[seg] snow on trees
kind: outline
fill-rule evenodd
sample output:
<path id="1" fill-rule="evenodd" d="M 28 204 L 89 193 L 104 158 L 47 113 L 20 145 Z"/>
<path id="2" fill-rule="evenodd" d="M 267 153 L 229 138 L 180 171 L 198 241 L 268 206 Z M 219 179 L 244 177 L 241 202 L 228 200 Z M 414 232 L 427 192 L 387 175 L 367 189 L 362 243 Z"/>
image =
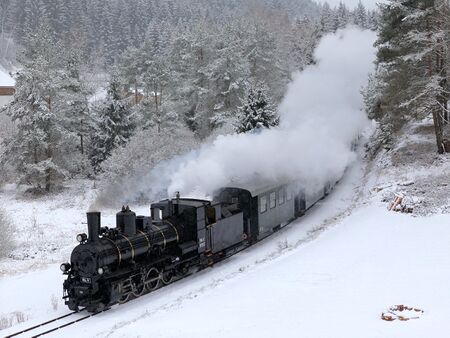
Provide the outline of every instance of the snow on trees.
<path id="1" fill-rule="evenodd" d="M 64 130 L 60 117 L 55 110 L 59 97 L 59 92 L 66 79 L 66 74 L 59 71 L 58 64 L 61 59 L 61 46 L 52 39 L 47 25 L 41 25 L 36 32 L 28 36 L 28 46 L 22 57 L 23 68 L 16 74 L 16 93 L 14 99 L 6 108 L 7 112 L 17 124 L 17 133 L 5 142 L 6 149 L 3 158 L 3 163 L 15 167 L 18 175 L 19 182 L 32 185 L 35 191 L 50 191 L 57 188 L 66 174 L 65 170 L 55 160 L 55 155 L 58 151 L 58 147 L 64 135 Z"/>
<path id="2" fill-rule="evenodd" d="M 294 59 L 295 69 L 296 71 L 301 70 L 308 65 L 314 63 L 313 53 L 321 35 L 320 29 L 320 24 L 310 20 L 307 17 L 301 20 L 297 19 L 294 24 L 292 30 L 292 41 L 291 45 L 292 55 Z"/>
<path id="3" fill-rule="evenodd" d="M 211 2 L 207 0 L 187 0 L 181 5 L 173 4 L 172 0 L 151 1 L 137 0 L 92 1 L 56 0 L 9 0 L 0 4 L 1 42 L 2 46 L 10 40 L 24 47 L 27 56 L 21 60 L 16 98 L 7 109 L 12 118 L 17 121 L 18 133 L 0 153 L 4 176 L 10 178 L 20 173 L 20 182 L 30 183 L 36 190 L 49 191 L 59 186 L 63 179 L 80 175 L 90 177 L 93 166 L 97 172 L 105 160 L 117 149 L 123 149 L 128 139 L 135 131 L 141 133 L 170 134 L 188 128 L 196 138 L 204 140 L 214 135 L 234 129 L 239 105 L 247 98 L 246 83 L 264 83 L 263 96 L 270 96 L 273 106 L 279 102 L 284 93 L 291 74 L 314 62 L 313 51 L 323 32 L 335 30 L 339 9 L 344 10 L 347 22 L 351 19 L 350 11 L 343 5 L 333 9 L 326 3 L 322 6 L 303 0 L 264 1 L 256 6 L 244 0 L 229 2 Z M 89 98 L 104 88 L 111 77 L 110 92 L 100 106 Z M 41 37 L 41 44 L 50 46 L 37 49 L 35 40 L 27 38 L 40 33 L 43 20 L 46 22 L 46 37 Z M 0 54 L 0 63 L 5 66 L 9 61 Z M 111 69 L 117 69 L 119 73 L 111 75 Z"/>
<path id="4" fill-rule="evenodd" d="M 326 1 L 323 6 L 321 14 L 320 23 L 322 28 L 322 32 L 324 33 L 328 33 L 336 31 L 335 30 L 335 16 L 333 11 L 330 6 Z"/>
<path id="5" fill-rule="evenodd" d="M 200 144 L 194 133 L 184 126 L 180 126 L 177 128 L 166 130 L 158 134 L 153 130 L 146 129 L 138 130 L 123 147 L 119 147 L 113 150 L 110 157 L 101 164 L 105 171 L 100 175 L 99 192 L 97 202 L 102 205 L 114 205 L 130 198 L 147 201 L 147 198 L 152 195 L 156 196 L 158 192 L 164 191 L 168 182 L 161 180 L 161 177 L 152 177 L 152 184 L 144 189 L 149 193 L 147 196 L 124 196 L 125 193 L 132 193 L 132 191 L 142 191 L 142 181 L 148 179 L 147 175 L 160 163 L 179 155 L 183 155 L 198 147 Z M 131 188 L 125 191 L 121 182 L 125 182 Z M 167 197 L 162 194 L 161 198 Z"/>
<path id="6" fill-rule="evenodd" d="M 367 12 L 365 7 L 360 0 L 357 6 L 353 12 L 353 19 L 355 24 L 360 27 L 364 29 L 368 29 L 369 27 Z"/>
<path id="7" fill-rule="evenodd" d="M 335 24 L 335 30 L 344 28 L 350 21 L 351 16 L 349 11 L 345 4 L 342 2 L 340 2 L 336 11 Z"/>
<path id="8" fill-rule="evenodd" d="M 104 103 L 100 108 L 97 118 L 97 124 L 95 127 L 95 133 L 92 137 L 90 156 L 91 163 L 95 171 L 97 172 L 101 171 L 100 164 L 111 155 L 111 152 L 116 148 L 124 145 L 133 133 L 135 128 L 135 124 L 131 115 L 129 107 L 123 102 L 120 93 L 120 85 L 117 74 L 113 74 L 109 84 L 108 95 Z"/>
<path id="9" fill-rule="evenodd" d="M 243 133 L 251 131 L 260 128 L 272 128 L 270 127 L 278 126 L 280 121 L 279 116 L 273 107 L 266 95 L 264 90 L 264 86 L 260 86 L 256 88 L 252 86 L 248 90 L 246 99 L 238 114 L 238 120 L 236 126 L 236 132 Z"/>
<path id="10" fill-rule="evenodd" d="M 416 117 L 431 115 L 434 121 L 437 147 L 439 153 L 449 151 L 444 133 L 444 125 L 447 121 L 448 108 L 447 104 L 450 95 L 450 91 L 447 77 L 449 69 L 449 42 L 450 8 L 448 2 L 439 0 L 424 3 L 419 1 L 405 3 L 399 0 L 392 0 L 381 6 L 380 31 L 378 42 L 378 81 L 382 82 L 381 89 L 384 115 L 382 119 L 398 128 L 407 120 Z"/>

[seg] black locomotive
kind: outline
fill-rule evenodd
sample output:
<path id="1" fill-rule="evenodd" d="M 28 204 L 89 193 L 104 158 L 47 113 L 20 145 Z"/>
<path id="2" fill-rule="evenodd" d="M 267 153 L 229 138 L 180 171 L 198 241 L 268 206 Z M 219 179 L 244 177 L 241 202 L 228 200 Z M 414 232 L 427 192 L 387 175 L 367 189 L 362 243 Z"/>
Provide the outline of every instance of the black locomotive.
<path id="1" fill-rule="evenodd" d="M 116 215 L 116 228 L 102 227 L 100 212 L 87 212 L 88 234 L 79 234 L 76 239 L 81 243 L 72 251 L 71 262 L 62 264 L 60 269 L 68 276 L 64 283 L 64 299 L 69 308 L 76 311 L 81 307 L 93 312 L 101 310 L 114 304 L 126 302 L 132 297 L 138 297 L 144 293 L 154 290 L 162 284 L 167 284 L 197 270 L 211 265 L 279 229 L 293 219 L 301 215 L 330 190 L 331 186 L 322 187 L 313 193 L 307 193 L 296 184 L 286 184 L 263 187 L 231 187 L 220 189 L 213 201 L 179 198 L 164 200 L 151 205 L 151 217 L 138 216 L 126 206 Z"/>

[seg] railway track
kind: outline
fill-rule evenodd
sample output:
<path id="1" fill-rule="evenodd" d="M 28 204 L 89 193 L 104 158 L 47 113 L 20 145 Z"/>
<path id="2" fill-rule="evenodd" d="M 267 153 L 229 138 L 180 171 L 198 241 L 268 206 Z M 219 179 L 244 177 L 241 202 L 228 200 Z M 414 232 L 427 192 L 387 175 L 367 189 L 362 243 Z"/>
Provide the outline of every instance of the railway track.
<path id="1" fill-rule="evenodd" d="M 52 319 L 14 333 L 8 335 L 3 338 L 20 337 L 25 335 L 28 337 L 34 338 L 43 336 L 87 319 L 97 315 L 110 309 L 105 309 L 101 311 L 90 313 L 72 320 L 72 316 L 84 311 L 86 310 L 84 309 L 77 312 L 72 312 Z M 69 320 L 65 321 L 66 318 L 69 318 Z M 40 330 L 39 332 L 34 332 Z"/>
<path id="2" fill-rule="evenodd" d="M 74 315 L 79 314 L 86 311 L 85 307 L 77 312 L 71 312 L 67 314 L 51 319 L 41 323 L 5 336 L 4 338 L 20 337 L 24 336 L 34 338 L 41 337 L 87 319 L 109 310 L 111 308 L 107 308 L 101 311 L 96 312 L 87 314 L 84 316 L 66 322 L 60 323 L 61 321 Z M 233 253 L 222 257 L 214 262 L 217 263 L 224 260 L 229 257 L 246 249 L 249 246 L 244 246 L 242 247 L 238 247 L 233 250 Z M 191 272 L 181 278 L 174 281 L 175 283 L 180 280 L 195 274 Z M 40 332 L 32 332 L 37 330 L 42 329 Z M 52 324 L 56 324 L 58 326 L 52 326 Z M 208 267 L 198 270 L 200 271 Z"/>

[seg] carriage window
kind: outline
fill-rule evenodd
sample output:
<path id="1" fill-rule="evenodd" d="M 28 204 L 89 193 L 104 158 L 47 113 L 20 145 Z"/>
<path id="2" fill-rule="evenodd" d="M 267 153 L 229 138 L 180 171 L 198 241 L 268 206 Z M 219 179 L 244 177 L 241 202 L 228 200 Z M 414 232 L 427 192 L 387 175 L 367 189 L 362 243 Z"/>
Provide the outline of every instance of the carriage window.
<path id="1" fill-rule="evenodd" d="M 286 194 L 286 200 L 289 201 L 292 199 L 292 191 L 289 189 L 287 189 Z"/>
<path id="2" fill-rule="evenodd" d="M 271 209 L 275 207 L 276 205 L 276 192 L 272 192 L 271 194 L 270 192 L 270 203 L 269 201 L 270 207 Z"/>
<path id="3" fill-rule="evenodd" d="M 267 198 L 266 196 L 262 196 L 261 198 L 260 196 L 260 212 L 263 213 L 267 211 Z"/>
<path id="4" fill-rule="evenodd" d="M 239 201 L 238 197 L 232 197 L 232 203 L 235 204 L 239 203 Z"/>
<path id="5" fill-rule="evenodd" d="M 278 204 L 280 205 L 284 203 L 285 201 L 284 189 L 283 188 L 278 191 Z"/>

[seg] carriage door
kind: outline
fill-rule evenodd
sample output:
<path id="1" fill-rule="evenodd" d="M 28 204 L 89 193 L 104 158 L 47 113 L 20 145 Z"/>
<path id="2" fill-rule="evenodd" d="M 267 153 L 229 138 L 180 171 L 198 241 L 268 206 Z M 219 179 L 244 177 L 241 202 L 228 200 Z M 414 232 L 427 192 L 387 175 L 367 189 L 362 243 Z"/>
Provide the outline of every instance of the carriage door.
<path id="1" fill-rule="evenodd" d="M 306 202 L 305 193 L 302 189 L 295 197 L 295 202 L 294 200 L 295 206 L 295 216 L 298 217 L 302 216 L 305 214 L 306 210 Z"/>

